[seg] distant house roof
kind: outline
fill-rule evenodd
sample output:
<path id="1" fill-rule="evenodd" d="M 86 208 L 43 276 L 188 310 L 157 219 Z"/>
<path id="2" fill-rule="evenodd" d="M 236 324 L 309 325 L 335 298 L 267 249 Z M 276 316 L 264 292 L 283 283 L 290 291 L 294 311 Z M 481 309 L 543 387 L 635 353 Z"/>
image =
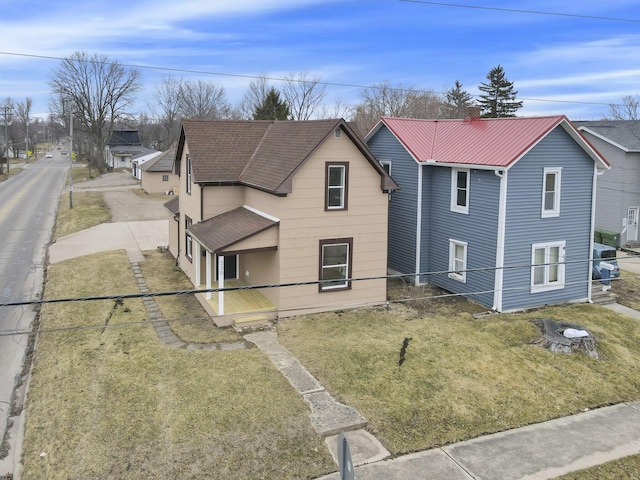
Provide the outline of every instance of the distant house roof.
<path id="1" fill-rule="evenodd" d="M 170 148 L 161 154 L 154 158 L 144 163 L 140 166 L 141 170 L 151 172 L 171 172 L 175 156 L 176 149 L 176 145 L 174 143 Z"/>
<path id="2" fill-rule="evenodd" d="M 139 134 L 138 130 L 114 130 L 111 135 L 108 142 L 109 147 L 122 145 L 123 146 L 141 145 Z"/>
<path id="3" fill-rule="evenodd" d="M 601 168 L 608 168 L 609 164 L 564 116 L 544 117 L 476 118 L 448 120 L 427 120 L 383 117 L 367 136 L 367 140 L 384 124 L 417 161 L 448 165 L 463 165 L 482 167 L 509 167 L 516 162 L 553 129 L 561 125 Z"/>
<path id="4" fill-rule="evenodd" d="M 206 249 L 214 253 L 219 253 L 225 249 L 239 242 L 255 235 L 269 228 L 278 224 L 278 221 L 266 217 L 248 209 L 243 206 L 208 219 L 204 221 L 190 226 L 188 230 Z"/>
<path id="5" fill-rule="evenodd" d="M 180 197 L 176 196 L 175 197 L 168 201 L 164 203 L 164 207 L 172 214 L 175 215 L 179 213 L 179 198 Z"/>
<path id="6" fill-rule="evenodd" d="M 119 146 L 114 146 L 109 149 L 112 155 L 117 156 L 130 156 L 134 158 L 148 155 L 153 153 L 157 153 L 158 151 L 139 145 L 133 145 L 129 146 L 125 145 L 117 145 Z"/>
<path id="7" fill-rule="evenodd" d="M 598 121 L 580 121 L 572 122 L 582 131 L 587 131 L 627 152 L 640 152 L 640 120 L 600 120 Z"/>
<path id="8" fill-rule="evenodd" d="M 184 145 L 187 140 L 191 159 L 193 179 L 194 183 L 213 184 L 240 184 L 254 187 L 276 194 L 290 193 L 292 176 L 322 143 L 327 138 L 338 128 L 353 142 L 370 164 L 377 170 L 381 177 L 381 185 L 384 190 L 392 190 L 398 187 L 379 164 L 367 147 L 342 118 L 330 120 L 292 121 L 201 120 L 184 120 L 177 148 L 174 171 L 178 171 Z"/>

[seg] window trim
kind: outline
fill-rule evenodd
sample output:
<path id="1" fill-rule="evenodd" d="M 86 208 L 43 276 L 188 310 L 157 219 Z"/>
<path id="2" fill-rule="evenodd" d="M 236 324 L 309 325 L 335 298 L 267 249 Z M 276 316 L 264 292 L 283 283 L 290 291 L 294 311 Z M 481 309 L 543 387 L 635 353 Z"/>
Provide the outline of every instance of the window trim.
<path id="1" fill-rule="evenodd" d="M 349 167 L 349 162 L 326 162 L 325 167 L 325 211 L 339 211 L 348 210 L 348 189 Z M 340 206 L 329 206 L 329 201 L 330 197 L 329 192 L 330 188 L 338 188 L 335 186 L 329 186 L 330 170 L 335 167 L 341 167 L 343 170 L 343 185 L 339 187 L 342 191 L 342 201 Z"/>
<path id="2" fill-rule="evenodd" d="M 167 175 L 163 174 L 162 177 L 162 182 L 168 182 L 169 180 L 169 175 Z"/>
<path id="3" fill-rule="evenodd" d="M 319 292 L 328 292 L 333 291 L 348 290 L 352 288 L 351 284 L 353 259 L 353 237 L 348 238 L 326 239 L 319 241 L 319 275 L 318 277 L 320 281 L 324 280 L 323 272 L 325 267 L 324 262 L 324 247 L 346 244 L 348 248 L 347 257 L 347 276 L 344 280 L 344 284 L 335 286 L 327 284 L 319 283 Z"/>
<path id="4" fill-rule="evenodd" d="M 448 277 L 466 284 L 467 271 L 468 242 L 464 242 L 449 238 L 449 269 Z M 463 249 L 462 268 L 460 269 L 456 268 L 455 262 L 458 260 L 455 256 L 456 246 L 461 246 Z M 459 270 L 462 273 L 458 273 Z"/>
<path id="5" fill-rule="evenodd" d="M 192 168 L 191 169 L 192 165 L 191 159 L 189 154 L 187 154 L 186 157 L 186 192 L 187 194 L 191 194 L 191 190 L 192 174 L 191 172 Z"/>
<path id="6" fill-rule="evenodd" d="M 561 183 L 561 179 L 562 167 L 546 167 L 543 170 L 542 191 L 541 218 L 559 217 L 560 213 Z M 553 208 L 551 209 L 545 209 L 546 200 L 545 199 L 547 191 L 546 190 L 546 179 L 549 174 L 555 174 Z"/>
<path id="7" fill-rule="evenodd" d="M 185 256 L 191 263 L 193 260 L 193 239 L 191 235 L 187 232 L 188 228 L 192 225 L 192 220 L 189 216 L 185 215 Z"/>
<path id="8" fill-rule="evenodd" d="M 564 289 L 565 283 L 566 241 L 558 241 L 554 242 L 545 242 L 532 244 L 531 257 L 531 264 L 530 283 L 531 293 L 543 292 L 555 290 Z M 555 264 L 550 264 L 549 259 L 549 249 L 559 247 L 558 262 Z M 543 284 L 535 284 L 535 273 L 537 268 L 543 268 Z M 549 282 L 549 270 L 553 265 L 557 265 L 557 281 Z M 538 249 L 544 249 L 544 264 L 536 264 L 535 256 Z"/>
<path id="9" fill-rule="evenodd" d="M 379 162 L 380 164 L 387 173 L 390 177 L 391 175 L 392 161 L 390 160 L 380 160 Z M 387 167 L 389 168 L 384 168 Z"/>
<path id="10" fill-rule="evenodd" d="M 470 169 L 460 168 L 451 168 L 451 189 L 450 210 L 454 212 L 466 214 L 469 214 L 470 194 Z M 466 173 L 466 183 L 463 190 L 466 192 L 466 201 L 465 205 L 458 205 L 458 194 L 460 187 L 458 184 L 458 173 Z"/>

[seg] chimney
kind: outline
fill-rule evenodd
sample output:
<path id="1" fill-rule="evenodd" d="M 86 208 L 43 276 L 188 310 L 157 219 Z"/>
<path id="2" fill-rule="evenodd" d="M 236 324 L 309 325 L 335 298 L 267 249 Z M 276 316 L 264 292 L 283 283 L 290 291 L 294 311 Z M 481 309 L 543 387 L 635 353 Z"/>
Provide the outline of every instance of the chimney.
<path id="1" fill-rule="evenodd" d="M 472 120 L 480 118 L 480 114 L 481 110 L 480 106 L 476 105 L 470 105 L 465 108 L 465 115 L 466 119 L 471 120 Z"/>

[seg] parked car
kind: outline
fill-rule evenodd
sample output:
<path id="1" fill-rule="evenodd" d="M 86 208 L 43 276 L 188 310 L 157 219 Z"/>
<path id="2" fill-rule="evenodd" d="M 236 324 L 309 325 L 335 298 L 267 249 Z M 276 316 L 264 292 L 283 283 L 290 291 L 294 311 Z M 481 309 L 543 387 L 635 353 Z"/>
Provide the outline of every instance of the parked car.
<path id="1" fill-rule="evenodd" d="M 599 243 L 593 243 L 593 258 L 592 279 L 596 280 L 601 278 L 602 266 L 599 264 L 604 261 L 614 266 L 614 268 L 611 272 L 610 278 L 618 278 L 620 275 L 620 269 L 616 257 L 617 251 L 615 247 L 610 246 Z"/>

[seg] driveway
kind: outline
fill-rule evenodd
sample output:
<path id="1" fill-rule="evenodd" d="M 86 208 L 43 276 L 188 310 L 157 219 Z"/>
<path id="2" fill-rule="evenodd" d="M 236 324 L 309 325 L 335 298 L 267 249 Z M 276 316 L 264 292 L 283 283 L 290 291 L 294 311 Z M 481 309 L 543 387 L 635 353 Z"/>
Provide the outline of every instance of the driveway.
<path id="1" fill-rule="evenodd" d="M 74 186 L 74 191 L 104 191 L 104 199 L 112 214 L 112 221 L 60 238 L 49 247 L 49 263 L 55 263 L 79 256 L 112 250 L 123 249 L 127 251 L 130 261 L 138 262 L 144 260 L 142 251 L 155 249 L 159 246 L 168 246 L 168 212 L 164 207 L 164 203 L 172 198 L 162 195 L 135 194 L 134 189 L 139 188 L 138 181 L 128 173 L 109 173 L 92 180 L 80 183 Z"/>

